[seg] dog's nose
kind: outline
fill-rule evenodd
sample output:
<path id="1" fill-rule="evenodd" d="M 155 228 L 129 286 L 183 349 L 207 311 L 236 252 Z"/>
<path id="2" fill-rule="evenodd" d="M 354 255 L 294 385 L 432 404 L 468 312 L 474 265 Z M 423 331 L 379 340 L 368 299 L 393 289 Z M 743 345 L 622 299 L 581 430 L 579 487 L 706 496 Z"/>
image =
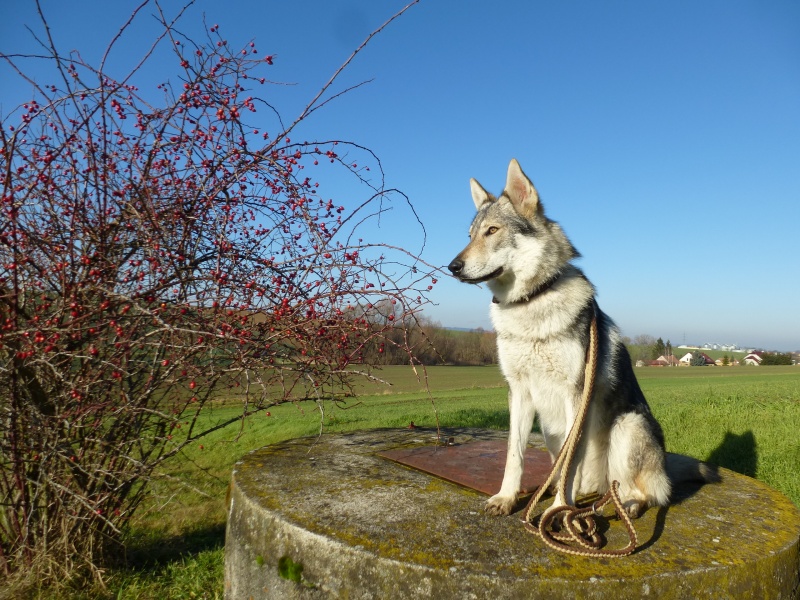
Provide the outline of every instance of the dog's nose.
<path id="1" fill-rule="evenodd" d="M 450 270 L 453 275 L 458 275 L 462 270 L 464 266 L 464 262 L 456 257 L 448 266 L 449 271 Z"/>

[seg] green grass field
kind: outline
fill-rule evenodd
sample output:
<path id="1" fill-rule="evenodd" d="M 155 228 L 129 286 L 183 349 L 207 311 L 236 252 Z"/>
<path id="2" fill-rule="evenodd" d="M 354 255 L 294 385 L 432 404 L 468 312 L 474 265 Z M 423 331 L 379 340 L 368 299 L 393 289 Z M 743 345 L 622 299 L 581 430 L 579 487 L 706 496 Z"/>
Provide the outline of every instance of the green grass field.
<path id="1" fill-rule="evenodd" d="M 378 375 L 394 384 L 389 388 L 370 383 L 359 386 L 359 395 L 344 406 L 326 405 L 322 416 L 313 403 L 283 405 L 263 411 L 240 424 L 215 433 L 186 453 L 153 487 L 147 506 L 139 515 L 129 537 L 128 567 L 107 573 L 108 590 L 64 591 L 59 598 L 167 599 L 172 598 L 222 598 L 225 489 L 233 463 L 249 450 L 290 438 L 326 432 L 340 432 L 381 427 L 406 427 L 412 421 L 419 426 L 464 427 L 507 428 L 506 390 L 498 367 L 428 367 L 428 389 L 409 367 L 385 367 Z M 655 414 L 665 428 L 668 450 L 698 457 L 764 481 L 785 493 L 800 506 L 800 435 L 800 367 L 701 367 L 697 368 L 640 368 L 635 372 Z M 207 414 L 205 419 L 218 420 L 235 413 L 237 409 L 224 403 Z M 45 590 L 38 597 L 51 597 Z"/>

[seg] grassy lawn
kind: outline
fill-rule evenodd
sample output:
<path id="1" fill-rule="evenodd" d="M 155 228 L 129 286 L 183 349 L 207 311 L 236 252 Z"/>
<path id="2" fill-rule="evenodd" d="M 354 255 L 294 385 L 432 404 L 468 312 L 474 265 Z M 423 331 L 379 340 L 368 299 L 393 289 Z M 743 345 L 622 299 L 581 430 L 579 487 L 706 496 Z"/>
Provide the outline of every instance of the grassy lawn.
<path id="1" fill-rule="evenodd" d="M 466 426 L 505 429 L 508 425 L 505 385 L 497 367 L 428 367 L 428 390 L 409 367 L 385 367 L 378 375 L 394 384 L 389 388 L 370 383 L 359 387 L 359 395 L 342 406 L 326 405 L 322 416 L 313 403 L 277 406 L 206 438 L 174 464 L 171 471 L 154 484 L 148 504 L 140 513 L 129 538 L 128 567 L 107 573 L 107 590 L 65 591 L 59 598 L 169 599 L 174 598 L 222 598 L 222 580 L 225 513 L 224 497 L 232 464 L 249 450 L 290 438 L 326 432 L 340 432 L 381 427 L 406 427 L 412 421 L 419 426 Z M 785 493 L 800 506 L 800 435 L 800 367 L 701 367 L 695 368 L 640 368 L 635 371 L 654 412 L 664 427 L 669 450 L 698 457 L 762 480 Z M 236 407 L 223 405 L 209 412 L 205 418 L 214 421 L 235 413 Z M 37 597 L 52 597 L 44 590 Z"/>

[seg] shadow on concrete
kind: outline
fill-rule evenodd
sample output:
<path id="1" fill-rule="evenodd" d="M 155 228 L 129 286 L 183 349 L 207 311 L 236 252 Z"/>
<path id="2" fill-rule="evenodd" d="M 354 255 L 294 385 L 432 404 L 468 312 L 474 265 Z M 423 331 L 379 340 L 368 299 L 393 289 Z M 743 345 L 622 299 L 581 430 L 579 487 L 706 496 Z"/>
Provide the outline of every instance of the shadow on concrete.
<path id="1" fill-rule="evenodd" d="M 750 477 L 755 477 L 758 466 L 758 457 L 757 444 L 753 432 L 749 430 L 739 435 L 727 431 L 722 441 L 709 455 L 705 461 Z"/>
<path id="2" fill-rule="evenodd" d="M 607 508 L 603 515 L 595 516 L 594 519 L 597 531 L 603 541 L 602 550 L 612 550 L 624 547 L 625 528 L 619 517 Z M 643 551 L 655 544 L 664 532 L 669 507 L 659 507 L 655 509 L 650 507 L 649 511 L 656 510 L 657 512 L 651 534 L 646 541 L 642 541 L 642 534 L 649 530 L 649 526 L 642 528 L 637 519 L 633 521 L 639 540 L 634 553 Z M 512 513 L 518 513 L 519 518 L 524 519 L 527 512 L 527 506 L 531 496 L 527 496 L 519 500 Z M 594 500 L 600 499 L 599 494 L 580 499 L 577 504 L 581 508 L 591 505 Z M 540 516 L 547 507 L 548 502 L 544 501 L 537 507 L 535 515 Z M 609 540 L 611 530 L 615 530 L 614 541 Z M 694 491 L 698 490 L 700 485 L 694 486 Z"/>
<path id="3" fill-rule="evenodd" d="M 661 507 L 648 509 L 657 511 L 656 516 L 655 523 L 652 534 L 648 540 L 638 545 L 635 551 L 637 553 L 645 550 L 656 543 L 663 533 L 665 528 L 666 520 L 669 507 Z M 634 521 L 634 528 L 636 524 Z"/>
<path id="4" fill-rule="evenodd" d="M 672 491 L 670 505 L 678 505 L 690 498 L 705 485 L 712 485 L 721 481 L 718 467 L 722 467 L 750 477 L 755 477 L 758 464 L 758 457 L 756 440 L 752 431 L 747 431 L 739 436 L 727 431 L 722 441 L 709 455 L 705 462 L 707 467 L 706 476 L 709 481 L 685 481 L 675 484 Z M 637 548 L 637 552 L 645 549 L 655 543 L 663 533 L 670 506 L 658 508 L 653 534 L 649 540 Z"/>
<path id="5" fill-rule="evenodd" d="M 713 464 L 707 464 L 701 470 L 702 462 L 690 457 L 681 457 L 680 464 L 684 470 L 684 475 L 694 479 L 673 484 L 669 507 L 650 507 L 646 512 L 656 511 L 652 532 L 646 540 L 641 537 L 650 529 L 650 525 L 643 527 L 636 524 L 641 521 L 634 519 L 633 524 L 639 536 L 639 541 L 635 553 L 645 550 L 656 543 L 664 532 L 670 507 L 684 502 L 696 494 L 703 486 L 721 482 L 717 466 Z M 622 524 L 617 514 L 610 514 L 607 509 L 605 515 L 596 518 L 598 533 L 606 539 L 608 530 L 613 527 L 621 528 Z M 531 496 L 527 495 L 519 499 L 512 512 L 524 518 L 527 506 Z M 600 496 L 589 496 L 581 499 L 577 503 L 579 507 L 588 506 Z M 543 501 L 536 513 L 540 514 L 547 505 Z M 554 495 L 554 490 L 548 490 L 544 498 Z M 674 459 L 677 455 L 671 455 Z M 700 476 L 701 471 L 704 475 Z M 706 481 L 701 480 L 705 477 Z"/>
<path id="6" fill-rule="evenodd" d="M 703 465 L 703 462 L 683 455 L 680 462 L 683 472 L 682 476 L 690 479 L 673 483 L 669 506 L 663 507 L 652 507 L 647 510 L 657 510 L 652 536 L 645 542 L 638 546 L 636 552 L 644 550 L 656 543 L 663 533 L 670 508 L 684 502 L 693 496 L 705 485 L 713 485 L 721 482 L 721 477 L 718 471 L 718 465 L 712 463 Z M 677 455 L 671 455 L 674 459 Z"/>

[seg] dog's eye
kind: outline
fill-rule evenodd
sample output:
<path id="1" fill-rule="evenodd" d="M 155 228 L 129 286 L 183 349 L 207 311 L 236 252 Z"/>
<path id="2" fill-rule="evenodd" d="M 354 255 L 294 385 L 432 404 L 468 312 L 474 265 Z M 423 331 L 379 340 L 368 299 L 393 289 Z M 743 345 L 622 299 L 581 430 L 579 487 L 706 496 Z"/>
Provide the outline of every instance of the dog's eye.
<path id="1" fill-rule="evenodd" d="M 498 231 L 498 227 L 494 226 L 490 226 L 486 232 L 486 235 L 491 235 L 497 232 Z"/>

